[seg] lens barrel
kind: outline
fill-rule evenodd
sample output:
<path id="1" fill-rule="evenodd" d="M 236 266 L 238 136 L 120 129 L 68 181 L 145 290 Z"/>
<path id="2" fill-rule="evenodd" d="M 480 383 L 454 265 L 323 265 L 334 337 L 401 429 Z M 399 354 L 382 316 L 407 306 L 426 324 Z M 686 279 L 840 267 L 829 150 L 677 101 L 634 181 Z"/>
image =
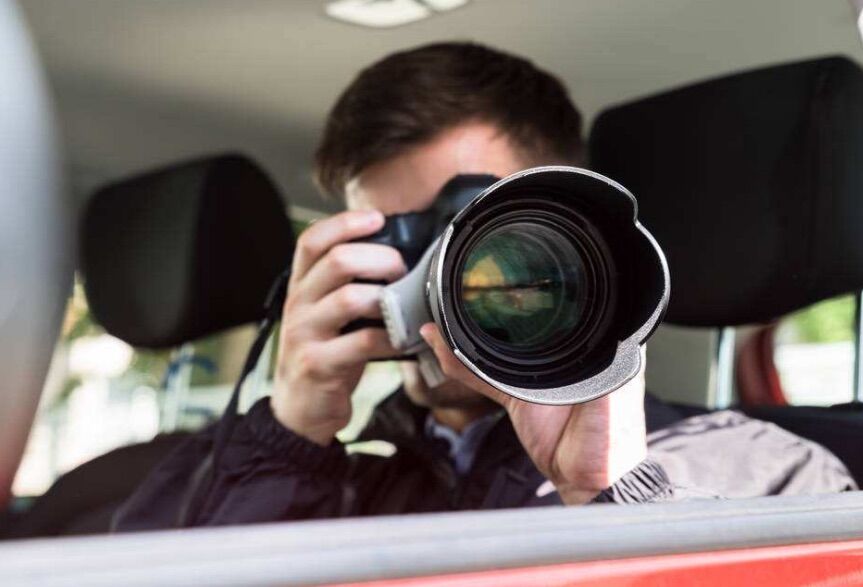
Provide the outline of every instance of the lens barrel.
<path id="1" fill-rule="evenodd" d="M 664 313 L 670 292 L 667 264 L 659 246 L 637 220 L 635 199 L 625 188 L 599 174 L 572 167 L 540 167 L 515 174 L 492 185 L 456 216 L 444 233 L 431 260 L 427 285 L 429 310 L 458 358 L 477 375 L 501 391 L 534 402 L 556 404 L 588 401 L 616 389 L 636 375 L 640 367 L 639 347 L 652 333 Z"/>

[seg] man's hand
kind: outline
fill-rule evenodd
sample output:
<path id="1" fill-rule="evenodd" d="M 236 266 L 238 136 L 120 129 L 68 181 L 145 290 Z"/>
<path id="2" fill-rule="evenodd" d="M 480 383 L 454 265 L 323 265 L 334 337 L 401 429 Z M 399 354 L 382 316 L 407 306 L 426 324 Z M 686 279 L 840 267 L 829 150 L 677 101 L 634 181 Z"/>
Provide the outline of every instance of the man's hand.
<path id="1" fill-rule="evenodd" d="M 433 323 L 428 323 L 420 330 L 423 337 L 432 348 L 446 376 L 459 381 L 500 404 L 506 409 L 522 444 L 538 468 L 555 487 L 564 502 L 571 505 L 585 503 L 610 486 L 641 462 L 647 455 L 644 407 L 644 356 L 642 351 L 642 369 L 638 376 L 621 388 L 601 398 L 583 404 L 560 406 L 539 405 L 520 400 L 496 390 L 471 373 L 453 354 Z"/>
<path id="2" fill-rule="evenodd" d="M 385 329 L 367 328 L 340 335 L 340 330 L 348 323 L 359 318 L 380 318 L 379 298 L 382 286 L 352 282 L 358 279 L 390 282 L 403 276 L 406 270 L 403 260 L 396 249 L 376 244 L 347 242 L 373 234 L 383 226 L 385 217 L 378 211 L 353 211 L 339 214 L 313 224 L 300 235 L 296 246 L 287 298 L 283 308 L 277 364 L 271 406 L 275 417 L 287 428 L 321 445 L 329 445 L 337 431 L 347 424 L 351 415 L 350 397 L 367 362 L 372 359 L 391 357 L 398 353 L 390 345 Z"/>

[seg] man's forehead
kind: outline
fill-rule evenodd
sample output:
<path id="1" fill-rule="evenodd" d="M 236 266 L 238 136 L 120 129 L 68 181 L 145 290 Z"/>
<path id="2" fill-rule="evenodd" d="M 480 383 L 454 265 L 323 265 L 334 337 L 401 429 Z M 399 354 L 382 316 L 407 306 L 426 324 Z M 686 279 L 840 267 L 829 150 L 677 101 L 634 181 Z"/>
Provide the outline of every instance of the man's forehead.
<path id="1" fill-rule="evenodd" d="M 486 173 L 504 177 L 525 167 L 507 138 L 494 125 L 479 122 L 464 124 L 444 132 L 428 142 L 412 148 L 390 159 L 370 165 L 348 183 L 345 190 L 348 209 L 378 209 L 387 215 L 422 210 L 428 208 L 444 184 L 455 175 L 463 173 Z"/>
<path id="2" fill-rule="evenodd" d="M 436 180 L 438 175 L 443 175 L 449 166 L 447 160 L 442 160 L 441 153 L 430 152 L 423 146 L 418 149 L 369 166 L 348 182 L 345 192 L 348 209 L 378 209 L 387 215 L 422 210 L 431 205 L 437 192 Z"/>

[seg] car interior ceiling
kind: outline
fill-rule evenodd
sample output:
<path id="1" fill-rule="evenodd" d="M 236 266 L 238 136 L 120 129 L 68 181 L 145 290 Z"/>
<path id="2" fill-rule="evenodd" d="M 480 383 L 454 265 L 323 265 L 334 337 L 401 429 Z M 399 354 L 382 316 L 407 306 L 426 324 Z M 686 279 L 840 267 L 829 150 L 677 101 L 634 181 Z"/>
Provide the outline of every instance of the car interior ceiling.
<path id="1" fill-rule="evenodd" d="M 716 327 L 768 321 L 824 298 L 863 289 L 863 235 L 858 230 L 863 212 L 855 203 L 856 193 L 863 185 L 863 168 L 855 164 L 863 153 L 863 70 L 846 58 L 830 57 L 763 68 L 697 83 L 606 109 L 597 119 L 590 136 L 590 166 L 628 186 L 638 197 L 641 217 L 667 252 L 674 290 L 666 321 L 683 326 Z M 157 170 L 98 190 L 82 221 L 81 264 L 93 313 L 112 334 L 131 343 L 163 348 L 260 318 L 260 301 L 291 250 L 290 230 L 272 213 L 281 207 L 272 185 L 251 161 L 238 156 L 214 156 Z M 104 455 L 62 476 L 16 525 L 16 537 L 105 531 L 111 513 L 157 460 L 186 436 L 175 434 Z M 863 481 L 863 457 L 854 449 L 863 432 L 863 415 L 856 404 L 831 408 L 795 407 L 750 408 L 746 411 L 827 446 L 847 464 L 858 482 Z M 155 287 L 162 289 L 160 305 L 147 306 L 148 296 L 139 301 L 140 316 L 128 316 L 129 305 L 118 300 L 129 291 L 150 291 Z M 210 250 L 231 251 L 227 262 L 202 269 L 195 264 Z M 246 261 L 273 249 L 285 252 L 276 262 L 253 265 Z M 240 271 L 247 288 L 230 289 Z M 130 214 L 144 203 L 151 211 L 146 215 Z M 678 418 L 692 413 L 691 408 L 679 406 Z M 227 211 L 232 224 L 219 223 Z M 106 487 L 97 494 L 86 488 Z M 194 304 L 207 297 L 212 304 Z M 121 280 L 114 271 L 124 266 Z"/>

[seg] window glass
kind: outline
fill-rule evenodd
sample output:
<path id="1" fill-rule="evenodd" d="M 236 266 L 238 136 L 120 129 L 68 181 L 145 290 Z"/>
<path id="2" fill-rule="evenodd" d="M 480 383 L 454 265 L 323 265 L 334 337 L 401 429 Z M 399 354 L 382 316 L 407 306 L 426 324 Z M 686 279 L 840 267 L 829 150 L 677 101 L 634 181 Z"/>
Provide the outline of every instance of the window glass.
<path id="1" fill-rule="evenodd" d="M 80 283 L 76 283 L 67 311 L 61 339 L 57 346 L 27 447 L 13 487 L 16 496 L 30 496 L 42 494 L 59 475 L 114 448 L 151 439 L 160 432 L 197 429 L 219 417 L 227 401 L 255 333 L 252 326 L 240 327 L 172 351 L 151 351 L 133 348 L 108 334 L 92 320 Z M 401 380 L 396 362 L 377 362 L 369 364 L 354 395 L 354 418 L 338 436 L 346 441 L 354 438 L 367 420 L 375 404 L 400 384 Z M 243 392 L 242 409 L 270 392 L 275 346 L 271 340 L 270 361 L 261 360 L 266 376 L 252 373 Z"/>
<path id="2" fill-rule="evenodd" d="M 86 461 L 117 447 L 149 440 L 161 432 L 197 429 L 218 418 L 229 397 L 256 332 L 253 325 L 236 328 L 176 349 L 157 351 L 134 348 L 107 333 L 92 319 L 80 281 L 76 281 L 25 454 L 12 489 L 18 497 L 42 494 L 59 475 Z M 376 362 L 369 365 L 353 397 L 355 408 L 351 423 L 339 435 L 344 441 L 354 438 L 368 418 L 374 405 L 401 383 L 396 362 Z M 270 392 L 277 349 L 273 338 L 256 371 L 249 376 L 243 391 L 241 411 Z M 294 221 L 294 231 L 298 234 L 308 225 Z"/>
<path id="3" fill-rule="evenodd" d="M 13 486 L 15 495 L 35 495 L 44 492 L 57 476 L 90 459 L 122 445 L 149 440 L 159 432 L 198 427 L 214 418 L 223 405 L 253 331 L 250 327 L 237 328 L 180 349 L 160 351 L 137 349 L 106 333 L 92 318 L 80 282 L 76 282 L 68 305 L 64 322 L 24 457 Z"/>
<path id="4" fill-rule="evenodd" d="M 775 362 L 786 397 L 792 405 L 829 405 L 851 401 L 853 394 L 853 380 L 854 347 L 853 336 L 854 314 L 854 296 L 844 296 L 822 302 L 787 317 L 780 324 L 776 334 Z"/>
<path id="5" fill-rule="evenodd" d="M 56 477 L 82 463 L 119 446 L 146 441 L 161 432 L 196 429 L 216 419 L 223 409 L 255 333 L 253 326 L 240 327 L 177 349 L 158 351 L 136 349 L 105 333 L 90 315 L 81 283 L 76 281 L 28 446 L 13 489 L 17 496 L 42 494 Z M 844 296 L 813 305 L 782 320 L 776 332 L 775 362 L 788 403 L 799 405 L 829 405 L 852 400 L 854 297 Z M 354 396 L 354 416 L 349 426 L 338 435 L 343 440 L 354 439 L 376 404 L 400 384 L 400 375 L 395 362 L 371 362 Z M 276 348 L 271 340 L 269 352 L 245 387 L 242 408 L 270 392 Z M 307 225 L 295 221 L 294 228 L 298 234 Z"/>

